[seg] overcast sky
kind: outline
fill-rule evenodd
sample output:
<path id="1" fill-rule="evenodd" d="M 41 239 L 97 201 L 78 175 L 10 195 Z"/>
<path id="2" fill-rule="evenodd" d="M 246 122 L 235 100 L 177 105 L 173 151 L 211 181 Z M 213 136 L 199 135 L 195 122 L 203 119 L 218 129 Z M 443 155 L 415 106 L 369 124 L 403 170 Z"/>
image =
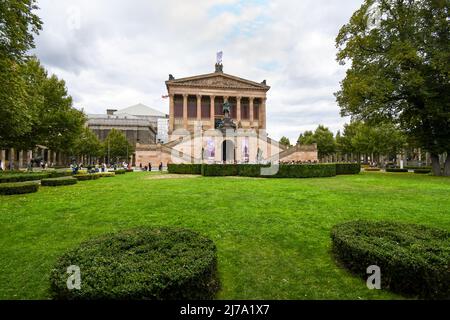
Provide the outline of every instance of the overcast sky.
<path id="1" fill-rule="evenodd" d="M 318 124 L 324 124 L 335 132 L 348 120 L 340 117 L 338 107 L 333 96 L 345 74 L 345 67 L 339 66 L 335 59 L 336 52 L 334 40 L 341 26 L 347 22 L 353 13 L 361 4 L 363 0 L 280 0 L 274 1 L 256 0 L 244 1 L 234 0 L 196 1 L 180 0 L 176 1 L 116 0 L 38 0 L 40 8 L 38 12 L 44 23 L 43 30 L 36 40 L 36 54 L 49 71 L 64 79 L 77 108 L 83 108 L 88 113 L 104 113 L 107 108 L 123 108 L 140 102 L 168 114 L 169 102 L 160 97 L 166 93 L 165 83 L 170 73 L 178 78 L 213 72 L 217 51 L 224 51 L 224 72 L 258 82 L 265 80 L 272 87 L 268 95 L 267 110 L 268 132 L 271 137 L 277 139 L 287 135 L 293 143 L 301 132 L 315 129 Z"/>

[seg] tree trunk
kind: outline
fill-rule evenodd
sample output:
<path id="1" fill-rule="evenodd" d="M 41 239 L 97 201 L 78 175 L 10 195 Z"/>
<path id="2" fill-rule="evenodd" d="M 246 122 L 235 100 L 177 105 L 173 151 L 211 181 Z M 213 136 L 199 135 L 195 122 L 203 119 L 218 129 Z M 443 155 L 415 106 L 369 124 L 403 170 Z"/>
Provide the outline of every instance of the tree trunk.
<path id="1" fill-rule="evenodd" d="M 450 176 L 450 152 L 447 152 L 447 155 L 444 167 L 444 176 Z"/>
<path id="2" fill-rule="evenodd" d="M 435 176 L 441 176 L 442 174 L 440 165 L 439 156 L 438 154 L 431 153 L 431 160 L 433 172 Z"/>

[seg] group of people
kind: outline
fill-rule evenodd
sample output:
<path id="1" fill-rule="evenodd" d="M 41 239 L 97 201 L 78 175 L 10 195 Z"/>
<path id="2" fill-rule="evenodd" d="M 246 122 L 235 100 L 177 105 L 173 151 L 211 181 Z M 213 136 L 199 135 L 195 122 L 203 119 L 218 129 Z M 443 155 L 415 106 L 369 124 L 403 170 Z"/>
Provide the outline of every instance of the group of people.
<path id="1" fill-rule="evenodd" d="M 143 171 L 147 171 L 151 172 L 152 170 L 152 163 L 150 162 L 149 161 L 148 166 L 143 166 L 142 162 L 141 164 L 140 162 L 140 169 Z M 158 167 L 158 169 L 161 173 L 163 171 L 163 167 L 164 167 L 162 162 L 161 161 Z"/>

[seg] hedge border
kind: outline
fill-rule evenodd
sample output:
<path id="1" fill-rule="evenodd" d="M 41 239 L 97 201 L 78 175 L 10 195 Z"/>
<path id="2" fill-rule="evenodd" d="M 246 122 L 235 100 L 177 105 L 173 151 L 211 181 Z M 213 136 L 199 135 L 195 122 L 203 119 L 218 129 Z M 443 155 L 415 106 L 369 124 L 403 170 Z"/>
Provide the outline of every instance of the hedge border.
<path id="1" fill-rule="evenodd" d="M 32 193 L 37 192 L 39 189 L 39 183 L 35 181 L 25 181 L 27 182 L 22 182 L 6 183 L 0 184 L 0 195 L 14 195 Z"/>
<path id="2" fill-rule="evenodd" d="M 338 262 L 355 274 L 367 280 L 367 268 L 373 264 L 381 268 L 381 282 L 382 288 L 409 296 L 431 299 L 450 299 L 450 271 L 449 267 L 450 259 L 450 232 L 419 225 L 385 221 L 365 221 L 360 220 L 342 223 L 334 226 L 331 232 L 332 251 Z"/>
<path id="3" fill-rule="evenodd" d="M 60 186 L 73 185 L 77 183 L 78 181 L 79 180 L 73 177 L 68 177 L 64 176 L 62 177 L 57 178 L 53 178 L 45 179 L 41 180 L 41 185 L 44 186 L 53 187 Z"/>
<path id="4" fill-rule="evenodd" d="M 59 257 L 50 275 L 50 291 L 54 299 L 75 300 L 202 300 L 215 298 L 220 287 L 220 283 L 217 271 L 217 250 L 213 241 L 191 230 L 168 227 L 152 228 L 141 227 L 110 234 L 102 235 L 82 243 L 77 247 L 68 251 Z M 81 268 L 81 290 L 67 290 L 67 267 L 75 264 Z"/>

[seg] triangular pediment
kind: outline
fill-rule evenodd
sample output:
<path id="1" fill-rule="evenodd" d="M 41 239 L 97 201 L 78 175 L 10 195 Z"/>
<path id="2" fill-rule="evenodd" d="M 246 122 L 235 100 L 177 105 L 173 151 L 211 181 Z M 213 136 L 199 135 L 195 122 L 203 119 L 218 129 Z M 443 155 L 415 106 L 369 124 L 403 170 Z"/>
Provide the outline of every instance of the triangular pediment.
<path id="1" fill-rule="evenodd" d="M 177 86 L 196 87 L 215 88 L 238 89 L 245 89 L 268 90 L 271 88 L 263 83 L 259 83 L 237 77 L 222 73 L 215 73 L 211 74 L 203 75 L 193 77 L 178 79 L 170 80 L 166 82 L 167 86 Z"/>

